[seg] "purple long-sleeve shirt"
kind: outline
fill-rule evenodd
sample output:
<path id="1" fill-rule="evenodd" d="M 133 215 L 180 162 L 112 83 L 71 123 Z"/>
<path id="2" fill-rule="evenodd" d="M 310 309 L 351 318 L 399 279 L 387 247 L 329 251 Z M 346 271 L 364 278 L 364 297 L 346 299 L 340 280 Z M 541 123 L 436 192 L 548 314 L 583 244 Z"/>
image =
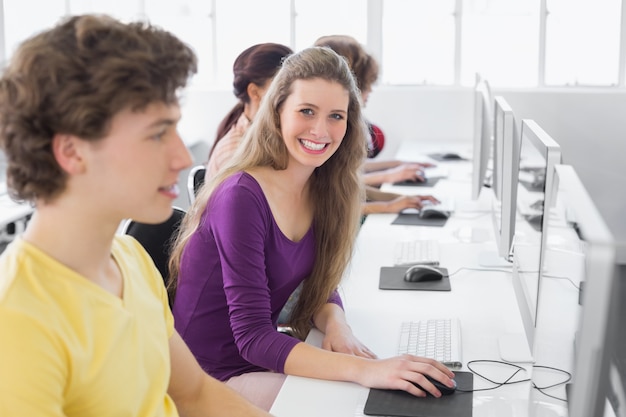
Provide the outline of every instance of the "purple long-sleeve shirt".
<path id="1" fill-rule="evenodd" d="M 276 330 L 279 313 L 296 287 L 311 274 L 315 258 L 315 237 L 312 227 L 299 242 L 293 242 L 284 235 L 276 224 L 267 201 L 258 183 L 248 173 L 238 173 L 225 180 L 215 191 L 202 217 L 200 226 L 190 239 L 183 253 L 174 308 L 175 326 L 205 371 L 221 381 L 248 372 L 273 370 L 282 373 L 287 356 L 299 341 Z M 339 295 L 335 292 L 328 301 L 342 306 Z"/>

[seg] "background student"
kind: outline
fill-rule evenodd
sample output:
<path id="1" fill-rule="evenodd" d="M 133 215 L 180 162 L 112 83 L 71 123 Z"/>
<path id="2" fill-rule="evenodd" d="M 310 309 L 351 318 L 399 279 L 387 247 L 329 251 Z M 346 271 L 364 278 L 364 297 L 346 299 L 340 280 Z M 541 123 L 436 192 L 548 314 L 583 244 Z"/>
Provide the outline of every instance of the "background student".
<path id="1" fill-rule="evenodd" d="M 217 172 L 232 156 L 237 149 L 246 130 L 256 114 L 261 100 L 274 76 L 280 67 L 284 58 L 293 52 L 289 47 L 274 43 L 262 43 L 250 47 L 243 51 L 235 60 L 233 66 L 233 92 L 239 101 L 223 119 L 218 127 L 216 136 L 209 155 L 205 178 L 212 178 Z"/>
<path id="2" fill-rule="evenodd" d="M 378 160 L 370 159 L 377 156 L 384 146 L 384 134 L 379 127 L 367 121 L 370 134 L 368 138 L 368 156 L 363 165 L 365 173 L 363 176 L 366 187 L 367 202 L 363 205 L 363 214 L 382 213 L 396 213 L 408 208 L 422 208 L 422 200 L 438 201 L 431 196 L 407 195 L 380 191 L 376 187 L 384 183 L 390 183 L 406 181 L 422 181 L 424 177 L 420 174 L 425 167 L 432 166 L 428 163 L 407 162 L 398 160 Z M 361 44 L 351 36 L 343 35 L 331 35 L 318 38 L 314 46 L 329 47 L 347 60 L 356 78 L 364 107 L 378 77 L 378 65 L 374 57 L 367 53 Z"/>
<path id="3" fill-rule="evenodd" d="M 192 164 L 190 156 L 176 129 L 180 116 L 177 94 L 197 68 L 194 52 L 173 35 L 144 23 L 124 24 L 104 16 L 74 16 L 22 43 L 0 79 L 0 144 L 8 159 L 7 183 L 14 197 L 34 203 L 36 210 L 24 233 L 13 241 L 0 257 L 0 416 L 52 417 L 115 416 L 151 417 L 168 416 L 265 416 L 269 414 L 250 404 L 230 388 L 204 373 L 174 328 L 162 277 L 143 248 L 132 237 L 115 235 L 119 224 L 126 217 L 153 224 L 169 218 L 180 171 Z"/>
<path id="4" fill-rule="evenodd" d="M 270 408 L 286 374 L 333 380 L 353 381 L 369 387 L 400 389 L 418 396 L 426 395 L 412 383 L 418 383 L 435 396 L 441 395 L 424 377 L 429 375 L 451 387 L 453 373 L 437 361 L 408 355 L 380 360 L 351 333 L 336 289 L 350 260 L 359 223 L 363 191 L 359 173 L 366 151 L 367 127 L 362 117 L 358 89 L 347 62 L 329 48 L 307 48 L 286 58 L 270 87 L 238 152 L 226 167 L 207 183 L 188 212 L 173 250 L 171 269 L 177 287 L 173 310 L 177 328 L 204 369 L 217 378 L 225 381 L 262 408 Z M 289 321 L 298 339 L 276 331 L 278 316 L 289 296 L 301 282 L 303 287 Z M 313 326 L 325 333 L 321 349 L 301 342 Z"/>

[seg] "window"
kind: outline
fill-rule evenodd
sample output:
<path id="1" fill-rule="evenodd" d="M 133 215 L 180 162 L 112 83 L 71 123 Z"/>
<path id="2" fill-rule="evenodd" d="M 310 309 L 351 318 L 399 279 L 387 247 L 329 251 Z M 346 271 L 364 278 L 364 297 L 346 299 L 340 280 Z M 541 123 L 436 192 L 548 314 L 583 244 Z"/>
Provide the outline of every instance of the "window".
<path id="1" fill-rule="evenodd" d="M 271 4 L 255 0 L 71 0 L 0 0 L 4 12 L 0 42 L 0 60 L 10 56 L 18 43 L 40 30 L 57 23 L 63 15 L 94 12 L 110 14 L 122 20 L 145 19 L 174 33 L 195 50 L 199 63 L 199 73 L 191 80 L 190 89 L 229 89 L 232 81 L 232 63 L 239 53 L 253 44 L 264 42 L 282 43 L 296 50 L 311 46 L 319 36 L 335 34 L 352 35 L 379 59 L 381 74 L 379 82 L 389 85 L 420 85 L 472 86 L 478 72 L 496 87 L 580 86 L 623 86 L 619 56 L 626 56 L 626 42 L 622 43 L 622 4 L 625 0 L 318 0 L 272 0 Z"/>
<path id="2" fill-rule="evenodd" d="M 602 86 L 617 85 L 620 45 L 621 0 L 596 0 L 592 1 L 576 0 L 548 0 L 547 5 L 548 11 L 546 29 L 546 55 L 545 84 L 550 85 L 583 85 Z"/>
<path id="3" fill-rule="evenodd" d="M 382 27 L 382 61 L 381 70 L 383 84 L 442 84 L 453 85 L 455 80 L 455 0 L 385 0 L 384 5 Z"/>
<path id="4" fill-rule="evenodd" d="M 472 86 L 475 81 L 475 74 L 479 73 L 493 85 L 498 86 L 533 87 L 537 85 L 539 62 L 539 2 L 524 0 L 464 0 L 462 12 L 461 75 L 461 85 Z"/>
<path id="5" fill-rule="evenodd" d="M 236 57 L 245 49 L 255 44 L 266 42 L 274 42 L 290 46 L 290 0 L 272 0 L 271 6 L 266 2 L 255 0 L 216 0 L 215 22 L 216 28 L 216 37 L 214 45 L 217 65 L 217 70 L 216 84 L 222 86 L 232 84 L 232 65 Z"/>
<path id="6" fill-rule="evenodd" d="M 360 0 L 320 0 L 310 1 L 294 0 L 295 8 L 295 47 L 296 51 L 313 45 L 319 37 L 330 35 L 350 35 L 363 44 L 367 44 L 367 2 Z"/>

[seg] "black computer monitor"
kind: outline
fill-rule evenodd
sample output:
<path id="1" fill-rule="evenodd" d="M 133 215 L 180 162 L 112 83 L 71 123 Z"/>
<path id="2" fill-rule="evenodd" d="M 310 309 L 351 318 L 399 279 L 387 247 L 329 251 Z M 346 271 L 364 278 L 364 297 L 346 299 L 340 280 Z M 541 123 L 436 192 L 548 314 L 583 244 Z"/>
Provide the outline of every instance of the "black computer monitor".
<path id="1" fill-rule="evenodd" d="M 474 123 L 473 154 L 472 193 L 471 197 L 475 200 L 478 199 L 485 182 L 491 155 L 493 120 L 493 98 L 489 84 L 486 79 L 477 74 L 474 92 Z"/>
<path id="2" fill-rule="evenodd" d="M 618 329 L 624 334 L 624 326 L 621 322 L 620 307 L 624 313 L 620 297 L 620 286 L 626 275 L 620 275 L 615 263 L 615 242 L 605 222 L 572 166 L 556 164 L 553 190 L 550 194 L 558 215 L 552 215 L 546 227 L 546 250 L 541 272 L 540 305 L 538 316 L 538 329 L 546 328 L 537 333 L 536 345 L 543 343 L 545 348 L 553 351 L 549 356 L 554 357 L 554 352 L 563 352 L 563 356 L 573 356 L 573 381 L 568 390 L 567 398 L 570 417 L 602 416 L 605 405 L 612 399 L 621 398 L 621 416 L 624 411 L 623 362 L 613 359 L 613 353 L 621 352 L 624 359 L 623 341 L 613 337 Z M 561 320 L 553 320 L 560 310 L 555 304 L 555 299 L 568 300 L 570 316 Z M 555 281 L 563 282 L 560 295 L 546 289 L 546 285 Z M 564 282 L 564 277 L 583 290 L 581 295 L 577 290 L 573 297 L 563 293 L 572 291 L 575 287 Z M 542 339 L 554 337 L 550 344 Z M 616 374 L 617 378 L 611 376 L 611 369 Z M 552 321 L 552 327 L 544 323 Z M 576 307 L 573 315 L 571 307 Z M 553 334 L 563 332 L 560 336 Z"/>
<path id="3" fill-rule="evenodd" d="M 544 232 L 552 205 L 552 196 L 554 168 L 561 160 L 560 145 L 532 120 L 524 119 L 521 124 L 519 158 L 511 164 L 510 171 L 516 190 L 512 190 L 509 203 L 513 207 L 517 207 L 516 213 L 510 215 L 515 218 L 513 242 L 511 248 L 513 266 L 512 281 L 524 328 L 525 334 L 502 339 L 500 348 L 502 359 L 516 362 L 527 362 L 532 361 L 537 314 L 541 270 L 546 246 Z"/>

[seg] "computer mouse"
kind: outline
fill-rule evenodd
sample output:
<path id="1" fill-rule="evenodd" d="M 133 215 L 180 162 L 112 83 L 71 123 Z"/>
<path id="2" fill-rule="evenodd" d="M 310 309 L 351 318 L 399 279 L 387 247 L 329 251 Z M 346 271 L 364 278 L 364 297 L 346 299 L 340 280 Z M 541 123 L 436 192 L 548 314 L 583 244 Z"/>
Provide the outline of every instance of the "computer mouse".
<path id="1" fill-rule="evenodd" d="M 434 207 L 428 207 L 422 207 L 419 213 L 419 217 L 422 219 L 445 219 L 449 218 L 450 214 L 449 212 L 440 210 Z"/>
<path id="2" fill-rule="evenodd" d="M 454 383 L 454 387 L 449 387 L 442 383 L 427 375 L 425 375 L 426 379 L 432 383 L 441 393 L 443 395 L 449 395 L 453 394 L 456 390 L 457 385 L 455 380 L 453 378 L 452 380 Z M 427 394 L 428 395 L 432 395 L 431 394 L 416 383 L 413 383 L 416 387 L 426 392 Z"/>
<path id="3" fill-rule="evenodd" d="M 443 273 L 438 269 L 432 266 L 426 265 L 414 265 L 407 269 L 404 275 L 404 280 L 408 282 L 418 282 L 435 281 L 443 279 Z"/>
<path id="4" fill-rule="evenodd" d="M 441 155 L 441 159 L 444 160 L 458 160 L 463 159 L 459 154 L 450 152 L 449 153 L 445 153 Z"/>

